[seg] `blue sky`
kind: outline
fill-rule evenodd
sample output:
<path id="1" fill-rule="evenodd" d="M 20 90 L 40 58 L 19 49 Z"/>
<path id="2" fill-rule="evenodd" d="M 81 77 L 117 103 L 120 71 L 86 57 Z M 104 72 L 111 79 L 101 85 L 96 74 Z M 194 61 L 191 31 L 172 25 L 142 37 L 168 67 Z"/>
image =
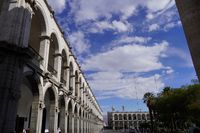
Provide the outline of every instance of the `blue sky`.
<path id="1" fill-rule="evenodd" d="M 197 78 L 196 76 L 191 59 L 182 27 L 174 0 L 65 0 L 49 0 L 49 3 L 55 11 L 57 20 L 65 32 L 67 38 L 71 44 L 75 54 L 84 71 L 90 85 L 104 112 L 111 111 L 112 106 L 118 111 L 122 110 L 121 106 L 125 106 L 126 111 L 148 110 L 141 100 L 145 92 L 159 93 L 165 86 L 179 87 L 190 83 L 191 79 Z"/>

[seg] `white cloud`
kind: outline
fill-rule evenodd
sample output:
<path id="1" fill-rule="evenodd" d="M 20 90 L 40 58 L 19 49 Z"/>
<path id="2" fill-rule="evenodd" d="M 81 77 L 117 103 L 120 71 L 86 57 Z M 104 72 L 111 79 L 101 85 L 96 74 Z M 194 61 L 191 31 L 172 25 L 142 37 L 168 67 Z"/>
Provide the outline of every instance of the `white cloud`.
<path id="1" fill-rule="evenodd" d="M 88 26 L 86 30 L 92 33 L 104 33 L 104 31 L 108 31 L 109 30 L 114 31 L 120 33 L 124 32 L 128 32 L 132 31 L 132 25 L 129 23 L 125 21 L 117 21 L 115 20 L 111 22 L 106 20 L 104 21 L 100 21 L 94 22 L 92 25 L 91 23 L 89 28 Z"/>
<path id="2" fill-rule="evenodd" d="M 145 44 L 151 40 L 153 38 L 149 37 L 135 36 L 124 36 L 120 37 L 117 41 L 116 39 L 113 43 L 114 45 L 118 44 L 116 45 L 123 44 L 130 44 L 131 43 L 132 44 L 134 43 L 139 44 L 137 43 L 141 44 L 141 43 L 144 44 Z"/>
<path id="3" fill-rule="evenodd" d="M 115 28 L 118 32 L 125 32 L 129 30 L 129 26 L 128 26 L 125 24 L 123 22 L 114 20 L 112 23 Z"/>
<path id="4" fill-rule="evenodd" d="M 166 9 L 172 7 L 175 3 L 175 1 L 173 0 L 158 0 L 160 1 L 156 0 L 149 0 L 144 2 L 146 2 L 146 5 L 149 11 L 151 12 L 155 12 Z"/>
<path id="5" fill-rule="evenodd" d="M 147 92 L 157 93 L 164 87 L 164 83 L 163 85 L 160 75 L 157 74 L 149 77 L 135 76 L 134 75 L 130 76 L 123 75 L 122 73 L 116 72 L 99 72 L 97 73 L 88 75 L 90 76 L 91 80 L 89 80 L 91 87 L 95 89 L 96 92 L 100 92 L 97 94 L 98 99 L 104 99 L 114 97 L 126 98 L 131 99 L 142 99 L 143 95 Z M 112 74 L 113 76 L 113 77 L 111 76 Z"/>
<path id="6" fill-rule="evenodd" d="M 147 72 L 164 68 L 163 64 L 159 61 L 163 54 L 166 50 L 168 46 L 168 42 L 164 41 L 162 43 L 154 45 L 155 46 L 145 46 L 133 44 L 134 45 L 128 45 L 116 47 L 111 50 L 101 53 L 92 56 L 84 61 L 83 66 L 84 70 L 111 71 L 131 72 Z"/>
<path id="7" fill-rule="evenodd" d="M 72 8 L 72 13 L 74 13 L 76 20 L 76 22 L 78 22 L 90 20 L 96 20 L 100 18 L 105 18 L 109 19 L 110 18 L 115 14 L 121 15 L 120 16 L 120 18 L 124 20 L 126 20 L 133 15 L 137 13 L 137 8 L 140 6 L 145 7 L 147 8 L 149 12 L 156 12 L 162 10 L 167 9 L 173 6 L 175 2 L 173 1 L 175 0 L 147 0 L 122 0 L 94 0 L 83 0 L 75 1 L 69 0 L 70 5 Z"/>
<path id="8" fill-rule="evenodd" d="M 75 51 L 78 55 L 89 51 L 90 45 L 88 41 L 85 37 L 84 33 L 80 31 L 76 32 L 75 32 L 69 35 L 69 37 L 68 37 L 71 44 L 72 44 L 72 49 L 73 47 Z"/>
<path id="9" fill-rule="evenodd" d="M 122 0 L 124 1 L 118 0 L 80 0 L 78 1 L 69 1 L 70 4 L 72 8 L 72 13 L 74 13 L 76 22 L 79 22 L 91 20 L 96 20 L 103 17 L 108 19 L 112 17 L 114 13 L 115 14 L 121 14 L 121 18 L 124 19 L 126 19 L 135 13 L 136 9 L 136 7 L 134 1 L 135 0 Z"/>
<path id="10" fill-rule="evenodd" d="M 174 4 L 170 4 L 170 6 L 166 6 L 168 7 L 160 11 L 156 12 L 151 12 L 149 11 L 146 16 L 146 18 L 147 18 L 145 23 L 143 24 L 146 25 L 148 25 L 144 27 L 147 27 L 148 31 L 160 30 L 167 31 L 173 28 L 181 25 L 180 22 L 178 13 L 176 7 L 175 8 Z M 171 2 L 174 3 L 174 1 Z"/>
<path id="11" fill-rule="evenodd" d="M 175 71 L 172 69 L 170 69 L 166 71 L 166 74 L 171 74 Z"/>
<path id="12" fill-rule="evenodd" d="M 65 8 L 65 4 L 66 0 L 47 0 L 50 5 L 55 11 L 57 13 L 61 13 Z"/>
<path id="13" fill-rule="evenodd" d="M 158 30 L 160 27 L 158 24 L 152 24 L 151 26 L 150 24 L 148 31 L 150 32 Z"/>

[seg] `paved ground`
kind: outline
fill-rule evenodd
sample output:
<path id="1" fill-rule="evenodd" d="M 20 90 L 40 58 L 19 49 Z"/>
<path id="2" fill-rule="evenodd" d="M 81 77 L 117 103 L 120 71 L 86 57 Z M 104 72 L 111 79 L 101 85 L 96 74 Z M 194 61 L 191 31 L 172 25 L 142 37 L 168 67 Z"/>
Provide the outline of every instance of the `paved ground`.
<path id="1" fill-rule="evenodd" d="M 117 131 L 109 130 L 105 130 L 101 133 L 128 133 L 130 132 L 121 131 Z"/>

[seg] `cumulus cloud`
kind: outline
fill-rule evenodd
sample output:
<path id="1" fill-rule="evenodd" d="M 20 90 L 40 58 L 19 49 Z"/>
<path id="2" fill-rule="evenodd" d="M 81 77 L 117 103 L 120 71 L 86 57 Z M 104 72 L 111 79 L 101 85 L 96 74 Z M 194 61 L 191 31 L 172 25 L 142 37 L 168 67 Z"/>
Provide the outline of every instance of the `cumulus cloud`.
<path id="1" fill-rule="evenodd" d="M 121 14 L 121 18 L 125 19 L 126 18 L 130 17 L 132 15 L 136 12 L 136 7 L 134 3 L 134 0 L 122 0 L 124 1 L 118 0 L 80 0 L 78 1 L 69 1 L 70 4 L 72 8 L 72 13 L 74 13 L 76 21 L 76 22 L 80 22 L 90 20 L 96 20 L 100 18 L 106 18 L 108 19 L 112 17 L 114 13 L 115 14 Z M 109 5 L 111 6 L 108 6 Z"/>
<path id="2" fill-rule="evenodd" d="M 90 29 L 90 32 L 95 33 L 101 33 L 105 30 L 109 30 L 116 31 L 119 33 L 128 31 L 134 27 L 131 28 L 128 20 L 133 16 L 137 16 L 140 9 L 139 7 L 143 7 L 146 9 L 147 17 L 152 19 L 164 13 L 165 11 L 174 6 L 175 3 L 174 0 L 159 0 L 161 1 L 155 0 L 122 0 L 90 0 L 80 0 L 76 1 L 70 0 L 67 2 L 69 3 L 70 11 L 71 16 L 75 22 L 77 24 L 80 26 L 84 25 L 85 29 L 86 30 Z"/>
<path id="3" fill-rule="evenodd" d="M 104 33 L 104 31 L 108 31 L 109 30 L 119 33 L 128 32 L 132 31 L 132 25 L 126 21 L 117 21 L 115 20 L 111 22 L 109 21 L 98 21 L 91 24 L 90 23 L 90 27 L 89 28 L 88 26 L 86 30 L 90 32 L 91 33 Z"/>
<path id="4" fill-rule="evenodd" d="M 53 9 L 54 9 L 56 13 L 61 13 L 65 8 L 65 4 L 66 0 L 48 0 L 48 2 Z"/>
<path id="5" fill-rule="evenodd" d="M 174 0 L 164 0 L 160 1 L 156 0 L 147 0 L 149 1 L 143 0 L 139 0 L 141 1 L 135 0 L 94 0 L 83 0 L 75 1 L 69 0 L 70 5 L 72 8 L 72 13 L 76 14 L 75 15 L 76 21 L 79 22 L 89 20 L 96 20 L 100 18 L 105 18 L 109 19 L 110 18 L 115 14 L 121 14 L 120 17 L 122 19 L 127 19 L 133 15 L 137 13 L 137 8 L 140 6 L 145 7 L 147 8 L 149 12 L 156 12 L 165 9 L 169 8 L 174 5 Z"/>
<path id="6" fill-rule="evenodd" d="M 80 31 L 76 31 L 78 32 L 75 32 L 69 35 L 69 37 L 68 37 L 71 44 L 75 51 L 78 55 L 89 51 L 90 46 L 89 42 L 85 37 L 84 33 Z"/>
<path id="7" fill-rule="evenodd" d="M 118 39 L 114 41 L 113 42 L 114 45 L 127 44 L 134 44 L 132 43 L 139 44 L 145 44 L 151 40 L 153 38 L 149 37 L 137 36 L 123 36 Z"/>
<path id="8" fill-rule="evenodd" d="M 158 30 L 160 27 L 158 24 L 153 24 L 149 26 L 149 31 L 148 29 L 149 32 Z"/>
<path id="9" fill-rule="evenodd" d="M 147 77 L 138 76 L 132 75 L 127 76 L 124 74 L 117 72 L 97 72 L 99 73 L 91 74 L 89 75 L 90 79 L 89 81 L 91 85 L 91 87 L 95 89 L 96 92 L 100 92 L 97 94 L 98 99 L 103 99 L 113 97 L 125 98 L 132 99 L 142 99 L 143 95 L 147 92 L 157 93 L 161 90 L 160 89 L 164 87 L 164 84 L 162 83 L 161 76 L 157 74 Z"/>
<path id="10" fill-rule="evenodd" d="M 173 28 L 181 25 L 179 18 L 179 16 L 176 8 L 173 3 L 172 5 L 167 8 L 157 12 L 148 12 L 146 16 L 146 18 L 147 18 L 145 23 L 143 24 L 148 26 L 147 27 L 146 29 L 149 31 L 161 30 L 166 31 L 167 31 Z"/>
<path id="11" fill-rule="evenodd" d="M 105 53 L 100 53 L 96 55 L 94 55 L 84 61 L 83 67 L 85 70 L 104 71 L 112 71 L 131 72 L 146 72 L 160 69 L 164 68 L 163 64 L 159 61 L 159 59 L 168 47 L 168 43 L 164 40 L 162 43 L 154 45 L 155 46 L 144 46 L 135 44 L 116 47 L 109 51 L 103 52 Z"/>
<path id="12" fill-rule="evenodd" d="M 147 0 L 149 1 L 145 1 L 147 7 L 150 12 L 157 12 L 162 10 L 167 9 L 171 7 L 175 4 L 175 1 L 173 0 L 159 0 L 161 1 L 155 0 Z"/>

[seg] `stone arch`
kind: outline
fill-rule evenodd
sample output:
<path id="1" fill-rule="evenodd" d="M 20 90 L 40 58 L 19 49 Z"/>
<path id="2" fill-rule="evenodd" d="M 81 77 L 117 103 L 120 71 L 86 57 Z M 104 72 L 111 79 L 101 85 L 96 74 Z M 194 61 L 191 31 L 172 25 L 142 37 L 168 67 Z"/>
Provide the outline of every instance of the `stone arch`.
<path id="1" fill-rule="evenodd" d="M 136 118 L 136 114 L 133 114 L 133 120 L 136 120 L 137 116 Z"/>
<path id="2" fill-rule="evenodd" d="M 122 115 L 124 116 L 124 120 L 127 120 L 127 114 Z"/>
<path id="3" fill-rule="evenodd" d="M 57 92 L 55 87 L 48 87 L 45 92 L 44 95 L 44 102 L 45 108 L 43 108 L 43 112 L 42 125 L 42 133 L 46 131 L 44 130 L 48 130 L 50 132 L 56 132 L 57 128 L 57 122 L 56 124 L 57 118 L 58 109 L 57 106 Z"/>
<path id="4" fill-rule="evenodd" d="M 118 120 L 118 115 L 116 114 L 114 114 L 114 119 L 117 120 Z"/>
<path id="5" fill-rule="evenodd" d="M 69 100 L 68 103 L 67 109 L 68 113 L 67 124 L 67 132 L 71 133 L 73 129 L 73 104 L 72 100 Z"/>
<path id="6" fill-rule="evenodd" d="M 46 42 L 46 39 L 49 37 L 46 37 L 47 33 L 47 24 L 48 26 L 47 20 L 44 14 L 45 14 L 42 8 L 38 5 L 37 6 L 37 7 L 33 9 L 34 14 L 33 15 L 31 23 L 31 27 L 30 32 L 28 46 L 32 51 L 35 55 L 34 62 L 37 66 L 39 66 L 43 63 L 44 55 L 45 50 L 42 48 L 43 46 Z"/>
<path id="7" fill-rule="evenodd" d="M 141 114 L 137 114 L 137 119 L 140 120 L 141 120 Z"/>
<path id="8" fill-rule="evenodd" d="M 128 120 L 132 120 L 132 115 L 130 114 L 128 114 Z"/>
<path id="9" fill-rule="evenodd" d="M 51 38 L 50 41 L 49 53 L 48 60 L 48 68 L 47 68 L 49 72 L 53 74 L 55 76 L 57 76 L 58 72 L 58 60 L 59 62 L 58 56 L 60 56 L 59 51 L 59 45 L 57 37 L 55 33 L 52 33 L 50 37 Z"/>
<path id="10" fill-rule="evenodd" d="M 85 84 L 83 82 L 83 95 L 82 93 L 83 99 L 82 98 L 83 105 L 84 105 L 86 101 L 85 100 L 85 94 L 86 90 L 85 92 L 86 88 L 85 90 Z"/>
<path id="11" fill-rule="evenodd" d="M 69 67 L 69 90 L 73 92 L 74 90 L 74 66 L 72 62 L 70 62 Z"/>
<path id="12" fill-rule="evenodd" d="M 142 120 L 146 120 L 145 114 L 142 114 Z"/>
<path id="13" fill-rule="evenodd" d="M 78 123 L 78 109 L 77 104 L 75 104 L 74 111 L 74 117 L 75 115 L 74 120 L 74 133 L 77 133 L 78 131 L 78 125 L 77 127 Z"/>
<path id="14" fill-rule="evenodd" d="M 122 114 L 119 114 L 119 120 L 122 120 Z"/>
<path id="15" fill-rule="evenodd" d="M 82 119 L 82 110 L 80 106 L 79 108 L 79 114 L 78 112 L 79 116 L 79 133 L 81 133 L 82 129 L 82 121 L 81 123 Z"/>
<path id="16" fill-rule="evenodd" d="M 82 78 L 80 76 L 79 81 L 80 85 L 79 88 L 79 92 L 80 102 L 82 100 L 81 97 L 81 90 L 83 86 L 82 85 Z"/>
<path id="17" fill-rule="evenodd" d="M 67 66 L 68 63 L 67 54 L 65 50 L 63 48 L 62 52 L 62 56 L 61 69 L 61 75 L 60 73 L 61 77 L 60 76 L 61 84 L 62 82 L 65 87 L 67 84 L 67 74 L 68 64 Z"/>
<path id="18" fill-rule="evenodd" d="M 39 120 L 38 117 L 39 106 L 40 108 L 39 98 L 41 94 L 39 82 L 37 81 L 40 80 L 35 77 L 31 71 L 28 71 L 23 74 L 23 78 L 21 86 L 21 96 L 18 103 L 16 121 L 16 132 L 22 132 L 23 129 L 27 129 L 29 128 L 31 132 L 37 132 Z"/>
<path id="19" fill-rule="evenodd" d="M 62 131 L 60 132 L 65 132 L 66 128 L 65 127 L 65 120 L 66 108 L 66 104 L 64 95 L 63 95 L 59 97 L 58 105 L 59 109 L 58 118 L 58 125 L 57 123 L 58 127 L 57 125 L 58 129 L 59 129 Z"/>
<path id="20" fill-rule="evenodd" d="M 79 75 L 77 69 L 75 72 L 75 96 L 78 97 L 79 89 Z"/>

